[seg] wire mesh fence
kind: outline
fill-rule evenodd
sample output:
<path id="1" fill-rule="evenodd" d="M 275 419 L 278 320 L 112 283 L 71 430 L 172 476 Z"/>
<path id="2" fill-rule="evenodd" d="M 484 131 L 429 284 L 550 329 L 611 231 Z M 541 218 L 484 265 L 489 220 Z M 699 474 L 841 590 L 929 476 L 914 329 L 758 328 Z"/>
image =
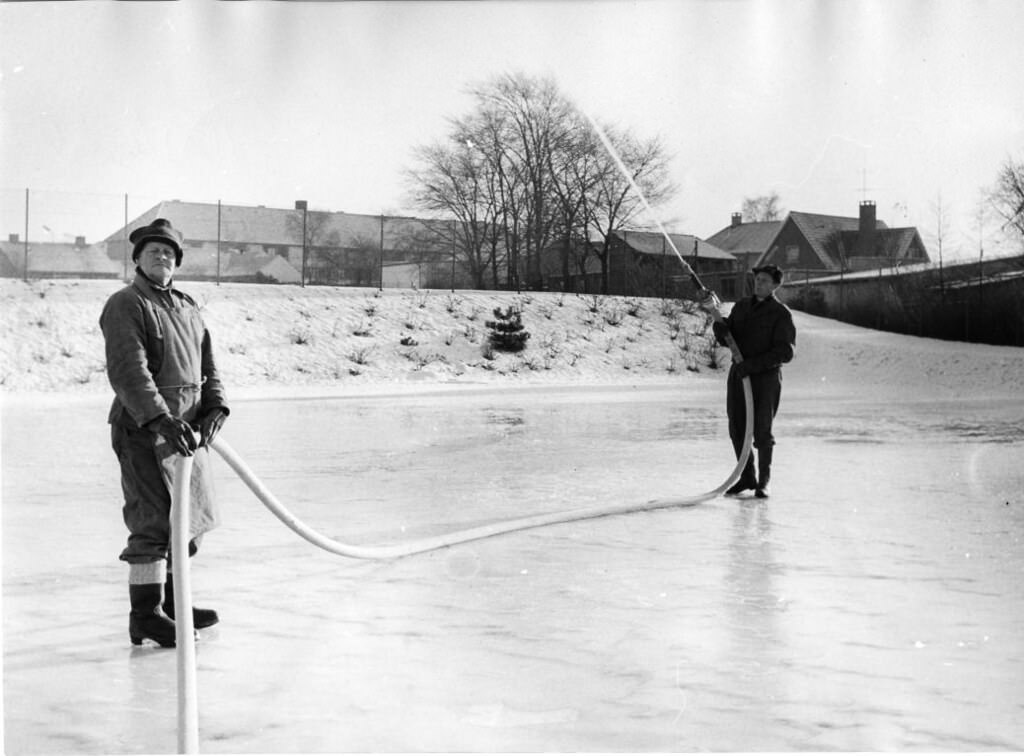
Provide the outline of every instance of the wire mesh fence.
<path id="1" fill-rule="evenodd" d="M 1018 346 L 1024 346 L 1024 255 L 1005 256 L 923 266 L 911 271 L 884 269 L 842 277 L 797 280 L 783 290 L 783 300 L 796 309 L 873 329 L 941 339 Z"/>
<path id="2" fill-rule="evenodd" d="M 298 199 L 292 207 L 172 200 L 137 194 L 107 194 L 61 190 L 0 188 L 0 276 L 26 278 L 95 277 L 129 279 L 134 269 L 129 232 L 158 218 L 167 218 L 185 237 L 182 266 L 176 275 L 177 280 L 392 288 L 542 290 L 676 298 L 693 295 L 672 254 L 642 256 L 641 264 L 625 255 L 604 262 L 610 273 L 593 266 L 593 249 L 571 252 L 581 257 L 571 267 L 580 273 L 566 278 L 557 264 L 565 249 L 518 248 L 523 241 L 504 228 L 455 220 L 350 213 L 317 209 Z M 726 299 L 741 288 L 732 268 L 715 259 L 698 271 Z"/>
<path id="3" fill-rule="evenodd" d="M 467 232 L 452 221 L 382 215 L 355 214 L 312 209 L 302 200 L 291 209 L 215 202 L 191 202 L 141 195 L 115 195 L 74 191 L 0 188 L 0 218 L 4 240 L 0 242 L 0 275 L 27 278 L 64 277 L 129 277 L 134 268 L 129 231 L 162 216 L 184 233 L 185 241 L 179 279 L 312 285 L 444 288 L 489 288 L 486 277 L 478 269 L 494 268 L 493 283 L 507 279 L 503 256 L 493 255 L 475 268 L 467 251 Z"/>

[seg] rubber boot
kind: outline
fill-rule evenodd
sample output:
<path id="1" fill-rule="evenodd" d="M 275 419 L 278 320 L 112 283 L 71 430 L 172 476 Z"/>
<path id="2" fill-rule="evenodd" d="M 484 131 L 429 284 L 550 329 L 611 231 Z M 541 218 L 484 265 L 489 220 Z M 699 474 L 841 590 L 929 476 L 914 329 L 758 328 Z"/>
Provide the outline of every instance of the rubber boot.
<path id="1" fill-rule="evenodd" d="M 754 456 L 753 451 L 751 451 L 744 469 L 736 483 L 725 491 L 725 495 L 730 496 L 734 496 L 739 494 L 744 491 L 753 490 L 757 487 L 757 482 L 754 472 Z"/>
<path id="2" fill-rule="evenodd" d="M 193 625 L 194 629 L 200 629 L 212 626 L 219 622 L 219 617 L 216 610 L 193 607 L 192 613 L 193 617 Z M 168 572 L 165 584 L 163 604 L 163 611 L 171 620 L 175 620 L 174 590 L 173 592 L 173 575 Z"/>
<path id="3" fill-rule="evenodd" d="M 770 446 L 758 451 L 758 478 L 755 496 L 762 499 L 769 498 L 770 494 L 769 484 L 770 484 L 773 447 Z"/>
<path id="4" fill-rule="evenodd" d="M 153 640 L 162 647 L 171 648 L 176 646 L 176 633 L 174 623 L 161 611 L 160 607 L 163 596 L 163 580 L 166 569 L 165 563 L 161 561 L 151 563 L 130 565 L 129 588 L 131 607 L 129 618 L 129 630 L 130 640 L 133 645 L 141 645 L 146 638 Z"/>

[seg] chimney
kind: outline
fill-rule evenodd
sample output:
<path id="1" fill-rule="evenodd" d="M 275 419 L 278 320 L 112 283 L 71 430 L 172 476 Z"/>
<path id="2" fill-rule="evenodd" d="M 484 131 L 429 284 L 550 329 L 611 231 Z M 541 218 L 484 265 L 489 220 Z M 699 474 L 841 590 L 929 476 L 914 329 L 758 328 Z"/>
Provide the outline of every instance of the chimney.
<path id="1" fill-rule="evenodd" d="M 742 225 L 742 213 L 732 213 L 731 218 L 731 227 L 736 227 Z"/>
<path id="2" fill-rule="evenodd" d="M 8 241 L 12 243 L 16 243 L 20 241 L 19 236 L 19 234 L 15 233 L 10 233 L 9 236 Z"/>
<path id="3" fill-rule="evenodd" d="M 75 248 L 84 248 L 86 245 L 86 238 L 83 234 L 83 236 L 76 236 L 75 241 Z"/>
<path id="4" fill-rule="evenodd" d="M 858 254 L 869 256 L 872 254 L 874 247 L 874 240 L 876 228 L 876 204 L 872 201 L 861 201 L 859 208 L 859 219 L 858 234 L 856 248 Z"/>

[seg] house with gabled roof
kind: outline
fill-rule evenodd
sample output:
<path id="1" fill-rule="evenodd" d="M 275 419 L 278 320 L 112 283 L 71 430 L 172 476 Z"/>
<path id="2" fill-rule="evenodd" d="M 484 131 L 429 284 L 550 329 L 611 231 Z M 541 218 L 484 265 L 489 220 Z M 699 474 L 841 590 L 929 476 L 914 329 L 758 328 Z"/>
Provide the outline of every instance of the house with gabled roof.
<path id="1" fill-rule="evenodd" d="M 545 281 L 548 289 L 584 293 L 606 293 L 611 295 L 665 297 L 692 297 L 695 290 L 687 270 L 679 259 L 680 255 L 700 278 L 703 284 L 724 299 L 734 299 L 738 265 L 736 257 L 691 234 L 667 234 L 637 230 L 621 229 L 611 232 L 607 239 L 596 237 L 579 246 L 570 265 L 568 280 L 552 254 L 546 255 L 544 261 Z M 607 241 L 607 267 L 608 283 L 607 292 L 603 292 L 602 280 L 603 272 L 600 256 Z"/>
<path id="2" fill-rule="evenodd" d="M 743 222 L 741 213 L 732 213 L 730 225 L 708 238 L 708 243 L 733 255 L 738 261 L 740 271 L 749 271 L 769 248 L 772 241 L 782 226 L 782 221 Z"/>
<path id="3" fill-rule="evenodd" d="M 308 210 L 301 200 L 291 209 L 174 201 L 161 201 L 104 240 L 111 259 L 122 260 L 130 256 L 127 231 L 165 217 L 185 235 L 182 267 L 177 275 L 186 280 L 260 281 L 290 283 L 305 282 L 341 285 L 375 285 L 379 280 L 383 264 L 412 261 L 421 262 L 426 258 L 450 259 L 450 248 L 439 249 L 437 230 L 431 225 L 439 222 L 413 218 Z"/>
<path id="4" fill-rule="evenodd" d="M 758 261 L 759 265 L 772 263 L 787 271 L 789 277 L 809 277 L 849 271 L 871 270 L 908 264 L 927 263 L 930 259 L 916 227 L 890 228 L 882 221 L 876 219 L 876 203 L 869 201 L 860 202 L 860 212 L 857 218 L 797 212 L 790 212 L 764 254 Z"/>
<path id="5" fill-rule="evenodd" d="M 891 228 L 876 218 L 876 207 L 873 201 L 860 202 L 858 218 L 791 211 L 782 222 L 758 223 L 743 223 L 739 214 L 734 214 L 732 224 L 709 238 L 711 242 L 744 260 L 744 265 L 748 270 L 756 265 L 775 264 L 787 272 L 789 279 L 814 277 L 850 271 L 869 270 L 928 262 L 930 257 L 915 227 Z"/>

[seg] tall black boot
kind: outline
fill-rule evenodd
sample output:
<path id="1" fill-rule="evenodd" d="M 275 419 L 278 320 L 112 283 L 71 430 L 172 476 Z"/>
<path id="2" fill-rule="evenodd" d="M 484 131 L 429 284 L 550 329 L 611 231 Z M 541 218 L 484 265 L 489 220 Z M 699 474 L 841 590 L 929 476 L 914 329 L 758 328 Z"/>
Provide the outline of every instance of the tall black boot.
<path id="1" fill-rule="evenodd" d="M 129 618 L 129 634 L 132 645 L 141 645 L 143 640 L 148 638 L 154 641 L 162 647 L 169 648 L 175 647 L 176 643 L 175 625 L 160 609 L 163 587 L 163 583 L 144 583 L 138 584 L 130 583 L 129 587 L 131 607 Z"/>
<path id="2" fill-rule="evenodd" d="M 725 491 L 725 495 L 730 496 L 734 496 L 744 491 L 753 490 L 757 487 L 757 480 L 754 473 L 754 454 L 752 449 L 742 473 L 736 483 Z"/>
<path id="3" fill-rule="evenodd" d="M 212 626 L 219 622 L 219 618 L 217 612 L 211 609 L 205 609 L 193 607 L 193 625 L 194 629 L 200 629 Z M 168 571 L 165 586 L 163 606 L 163 610 L 172 621 L 175 617 L 174 595 L 173 586 L 173 575 Z"/>
<path id="4" fill-rule="evenodd" d="M 758 451 L 758 479 L 755 494 L 756 498 L 769 498 L 770 494 L 769 484 L 770 484 L 773 450 L 773 446 L 768 446 Z"/>

